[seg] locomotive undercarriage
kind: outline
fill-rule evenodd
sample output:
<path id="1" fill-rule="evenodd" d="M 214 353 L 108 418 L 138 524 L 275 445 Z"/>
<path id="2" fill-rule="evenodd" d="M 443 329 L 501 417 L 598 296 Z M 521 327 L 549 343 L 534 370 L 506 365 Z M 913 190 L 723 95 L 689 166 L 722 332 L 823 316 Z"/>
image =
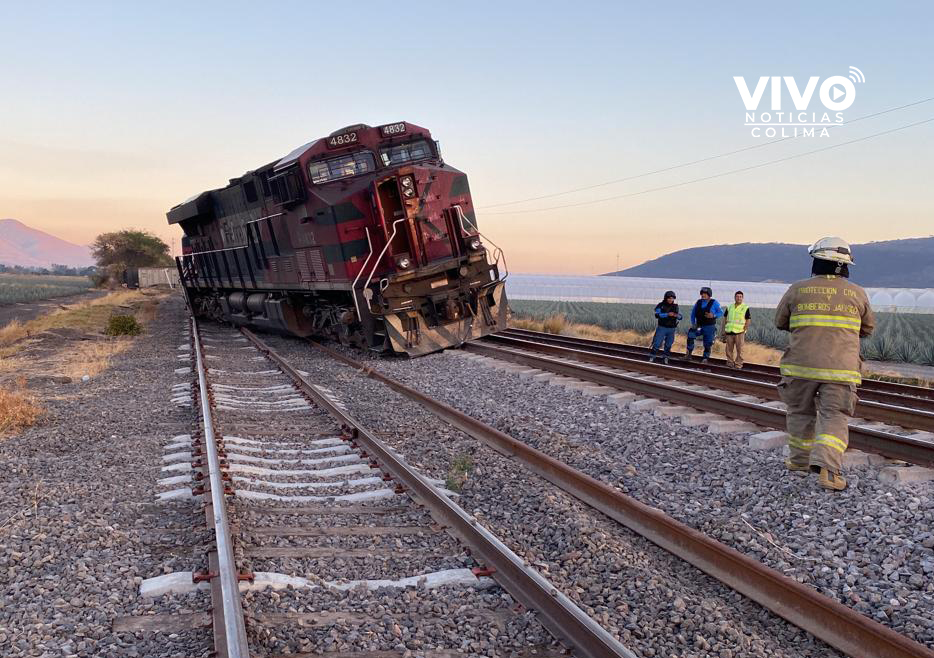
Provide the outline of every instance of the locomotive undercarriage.
<path id="1" fill-rule="evenodd" d="M 403 276 L 380 280 L 376 291 L 358 292 L 356 306 L 349 290 L 281 290 L 265 292 L 254 290 L 195 289 L 189 291 L 197 315 L 242 326 L 252 326 L 266 330 L 306 337 L 324 338 L 365 349 L 401 352 L 416 356 L 459 345 L 464 342 L 506 328 L 506 305 L 504 299 L 504 283 L 499 281 L 496 266 L 487 264 L 485 258 L 450 269 L 438 268 L 431 273 L 419 272 L 418 278 Z"/>

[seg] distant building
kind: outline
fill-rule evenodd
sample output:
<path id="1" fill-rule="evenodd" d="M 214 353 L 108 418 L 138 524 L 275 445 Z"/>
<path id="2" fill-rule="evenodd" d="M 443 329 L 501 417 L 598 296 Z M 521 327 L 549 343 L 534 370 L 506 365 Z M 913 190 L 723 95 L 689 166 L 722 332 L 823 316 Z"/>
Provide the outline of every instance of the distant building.
<path id="1" fill-rule="evenodd" d="M 139 268 L 138 273 L 138 284 L 140 288 L 163 286 L 173 288 L 179 287 L 179 276 L 176 267 L 168 267 L 166 268 Z"/>

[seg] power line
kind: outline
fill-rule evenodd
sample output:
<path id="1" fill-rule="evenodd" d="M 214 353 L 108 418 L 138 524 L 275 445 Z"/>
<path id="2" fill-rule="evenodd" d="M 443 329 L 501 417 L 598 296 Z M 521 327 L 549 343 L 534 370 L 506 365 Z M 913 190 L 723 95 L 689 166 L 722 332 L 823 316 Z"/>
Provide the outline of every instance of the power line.
<path id="1" fill-rule="evenodd" d="M 548 194 L 512 201 L 497 203 L 479 207 L 480 210 L 520 204 L 533 201 L 557 197 L 625 182 L 721 158 L 779 143 L 791 139 L 795 139 L 804 135 L 795 135 L 757 144 L 691 161 L 678 164 L 655 170 L 600 183 Z M 914 106 L 934 101 L 934 97 L 930 97 L 921 100 L 862 116 L 840 124 L 828 124 L 827 127 L 843 127 L 867 119 Z"/>
<path id="2" fill-rule="evenodd" d="M 668 185 L 594 200 L 549 207 L 525 210 L 505 211 L 485 213 L 487 215 L 503 215 L 535 213 L 553 210 L 591 205 L 617 199 L 632 197 L 659 191 L 666 190 L 748 171 L 827 151 L 925 124 L 934 122 L 934 116 L 927 119 L 840 143 L 740 168 Z"/>

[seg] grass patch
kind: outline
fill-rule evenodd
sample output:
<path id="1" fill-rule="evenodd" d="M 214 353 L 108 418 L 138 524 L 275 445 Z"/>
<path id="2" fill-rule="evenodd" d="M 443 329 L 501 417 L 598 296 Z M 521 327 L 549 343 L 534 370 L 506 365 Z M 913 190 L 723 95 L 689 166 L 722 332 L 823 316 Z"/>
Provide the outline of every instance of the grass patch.
<path id="1" fill-rule="evenodd" d="M 463 454 L 456 457 L 452 462 L 445 480 L 445 484 L 446 488 L 457 493 L 461 491 L 474 467 L 473 459 L 470 455 Z"/>
<path id="2" fill-rule="evenodd" d="M 0 347 L 8 347 L 28 336 L 28 329 L 18 319 L 14 319 L 6 325 L 0 328 Z"/>
<path id="3" fill-rule="evenodd" d="M 43 409 L 25 389 L 21 381 L 15 389 L 0 389 L 0 438 L 6 437 L 34 424 L 43 413 Z"/>
<path id="4" fill-rule="evenodd" d="M 109 366 L 112 357 L 129 349 L 132 344 L 132 339 L 123 338 L 113 340 L 80 342 L 66 356 L 60 368 L 61 374 L 76 379 L 87 375 L 93 377 L 106 370 Z"/>
<path id="5" fill-rule="evenodd" d="M 102 333 L 112 315 L 125 314 L 127 310 L 133 310 L 148 301 L 150 296 L 138 291 L 130 291 L 120 290 L 96 299 L 66 306 L 63 308 L 25 323 L 27 330 L 33 333 L 55 329 L 68 328 L 93 333 Z"/>
<path id="6" fill-rule="evenodd" d="M 54 373 L 76 378 L 86 375 L 94 376 L 106 370 L 112 357 L 128 349 L 132 343 L 132 336 L 140 334 L 146 325 L 154 318 L 159 301 L 165 294 L 130 290 L 114 291 L 103 297 L 70 305 L 24 323 L 15 320 L 0 329 L 0 374 L 15 372 L 34 375 Z M 55 338 L 42 333 L 61 329 L 71 330 L 65 343 L 57 343 Z M 31 358 L 34 352 L 42 349 L 43 344 L 57 346 L 53 353 Z"/>
<path id="7" fill-rule="evenodd" d="M 127 311 L 133 312 L 139 310 L 139 316 L 144 323 L 152 318 L 159 294 L 120 290 L 99 298 L 65 306 L 48 314 L 33 319 L 24 323 L 14 320 L 0 330 L 0 348 L 41 332 L 56 329 L 72 329 L 88 333 L 104 333 L 112 316 L 129 315 Z"/>

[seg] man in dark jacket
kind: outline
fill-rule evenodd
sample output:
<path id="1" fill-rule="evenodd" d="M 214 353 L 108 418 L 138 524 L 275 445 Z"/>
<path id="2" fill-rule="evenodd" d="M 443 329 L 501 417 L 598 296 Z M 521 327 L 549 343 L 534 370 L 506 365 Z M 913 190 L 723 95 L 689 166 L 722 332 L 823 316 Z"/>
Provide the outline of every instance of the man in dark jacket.
<path id="1" fill-rule="evenodd" d="M 702 336 L 704 348 L 702 362 L 707 364 L 716 334 L 717 319 L 723 316 L 722 310 L 717 300 L 713 299 L 711 287 L 704 287 L 700 288 L 700 296 L 691 311 L 691 320 L 692 326 L 687 335 L 687 347 L 686 360 L 691 359 L 696 337 Z"/>
<path id="2" fill-rule="evenodd" d="M 660 347 L 664 344 L 664 356 L 663 361 L 667 366 L 669 359 L 678 321 L 682 319 L 678 305 L 675 301 L 677 295 L 672 291 L 666 291 L 662 302 L 656 305 L 654 313 L 658 321 L 658 325 L 652 343 L 652 352 L 649 361 L 654 362 Z"/>

